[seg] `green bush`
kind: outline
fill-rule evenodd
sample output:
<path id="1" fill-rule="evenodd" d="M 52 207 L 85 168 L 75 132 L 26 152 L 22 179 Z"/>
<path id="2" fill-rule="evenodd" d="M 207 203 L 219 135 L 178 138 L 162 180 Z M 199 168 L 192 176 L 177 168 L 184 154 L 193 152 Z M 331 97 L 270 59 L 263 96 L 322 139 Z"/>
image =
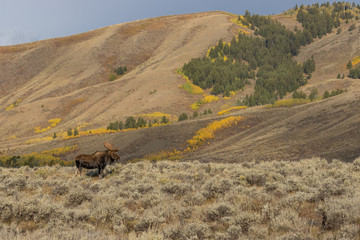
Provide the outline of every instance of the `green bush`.
<path id="1" fill-rule="evenodd" d="M 351 78 L 356 79 L 360 79 L 360 66 L 356 66 L 355 68 L 350 70 L 348 77 Z"/>
<path id="2" fill-rule="evenodd" d="M 183 121 L 188 119 L 188 115 L 185 113 L 183 113 L 179 116 L 178 121 Z"/>
<path id="3" fill-rule="evenodd" d="M 294 99 L 306 99 L 306 94 L 303 92 L 301 91 L 297 92 L 299 91 L 294 91 L 293 96 Z"/>
<path id="4" fill-rule="evenodd" d="M 124 74 L 127 70 L 127 67 L 126 66 L 122 67 L 124 66 L 120 66 L 114 70 L 115 73 L 120 76 Z"/>

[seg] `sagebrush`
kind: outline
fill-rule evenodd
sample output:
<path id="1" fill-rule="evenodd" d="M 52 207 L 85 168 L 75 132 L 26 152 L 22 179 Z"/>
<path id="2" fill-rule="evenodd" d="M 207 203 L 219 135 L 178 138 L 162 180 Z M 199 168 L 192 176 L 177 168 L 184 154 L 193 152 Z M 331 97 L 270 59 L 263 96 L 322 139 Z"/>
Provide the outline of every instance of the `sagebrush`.
<path id="1" fill-rule="evenodd" d="M 8 169 L 0 168 L 0 239 L 359 239 L 360 233 L 360 158 L 351 163 L 344 163 L 336 160 L 329 162 L 318 157 L 297 162 L 278 161 L 257 163 L 253 162 L 232 164 L 189 162 L 172 162 L 168 161 L 152 162 L 145 161 L 126 165 L 116 165 L 108 168 L 104 179 L 99 180 L 95 171 L 91 171 L 86 175 L 74 178 L 74 167 L 52 167 Z"/>

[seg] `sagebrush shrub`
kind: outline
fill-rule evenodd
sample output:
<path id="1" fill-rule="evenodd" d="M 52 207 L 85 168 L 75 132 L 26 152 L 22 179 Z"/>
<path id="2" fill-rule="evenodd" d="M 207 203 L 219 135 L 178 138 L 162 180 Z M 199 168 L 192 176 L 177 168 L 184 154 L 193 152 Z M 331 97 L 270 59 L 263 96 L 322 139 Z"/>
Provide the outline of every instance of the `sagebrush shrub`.
<path id="1" fill-rule="evenodd" d="M 80 188 L 76 188 L 78 189 L 72 189 L 68 195 L 67 197 L 64 205 L 67 207 L 75 207 L 81 204 L 85 201 L 89 201 L 92 199 L 92 195 L 91 193 Z"/>

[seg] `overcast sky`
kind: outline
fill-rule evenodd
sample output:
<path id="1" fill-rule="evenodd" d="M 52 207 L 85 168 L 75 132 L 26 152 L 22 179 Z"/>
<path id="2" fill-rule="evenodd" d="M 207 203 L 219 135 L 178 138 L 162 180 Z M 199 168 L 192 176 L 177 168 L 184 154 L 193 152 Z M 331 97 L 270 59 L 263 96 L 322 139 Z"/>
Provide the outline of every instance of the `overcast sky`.
<path id="1" fill-rule="evenodd" d="M 131 0 L 127 1 L 123 0 L 0 0 L 0 45 L 8 45 L 34 41 L 44 39 L 71 35 L 119 23 L 127 22 L 151 17 L 208 11 L 215 10 L 220 10 L 237 14 L 244 14 L 245 10 L 249 10 L 250 12 L 264 15 L 277 14 L 285 10 L 292 8 L 295 4 L 302 5 L 325 2 L 324 0 L 315 1 L 305 0 L 227 0 Z"/>

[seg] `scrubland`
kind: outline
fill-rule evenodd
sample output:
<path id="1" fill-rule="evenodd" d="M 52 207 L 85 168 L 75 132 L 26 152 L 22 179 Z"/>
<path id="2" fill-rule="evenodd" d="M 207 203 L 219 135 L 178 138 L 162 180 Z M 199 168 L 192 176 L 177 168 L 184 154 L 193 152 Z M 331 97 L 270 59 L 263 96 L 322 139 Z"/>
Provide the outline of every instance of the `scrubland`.
<path id="1" fill-rule="evenodd" d="M 99 179 L 96 171 L 89 170 L 87 174 L 79 177 L 73 177 L 76 168 L 58 166 L 34 168 L 24 167 L 16 169 L 0 168 L 0 239 L 7 239 L 220 239 L 360 239 L 360 157 L 352 163 L 346 163 L 335 160 L 329 162 L 318 157 L 295 162 L 285 161 L 263 162 L 250 162 L 234 164 L 163 161 L 145 161 L 124 165 L 118 164 L 107 168 L 105 178 Z"/>

